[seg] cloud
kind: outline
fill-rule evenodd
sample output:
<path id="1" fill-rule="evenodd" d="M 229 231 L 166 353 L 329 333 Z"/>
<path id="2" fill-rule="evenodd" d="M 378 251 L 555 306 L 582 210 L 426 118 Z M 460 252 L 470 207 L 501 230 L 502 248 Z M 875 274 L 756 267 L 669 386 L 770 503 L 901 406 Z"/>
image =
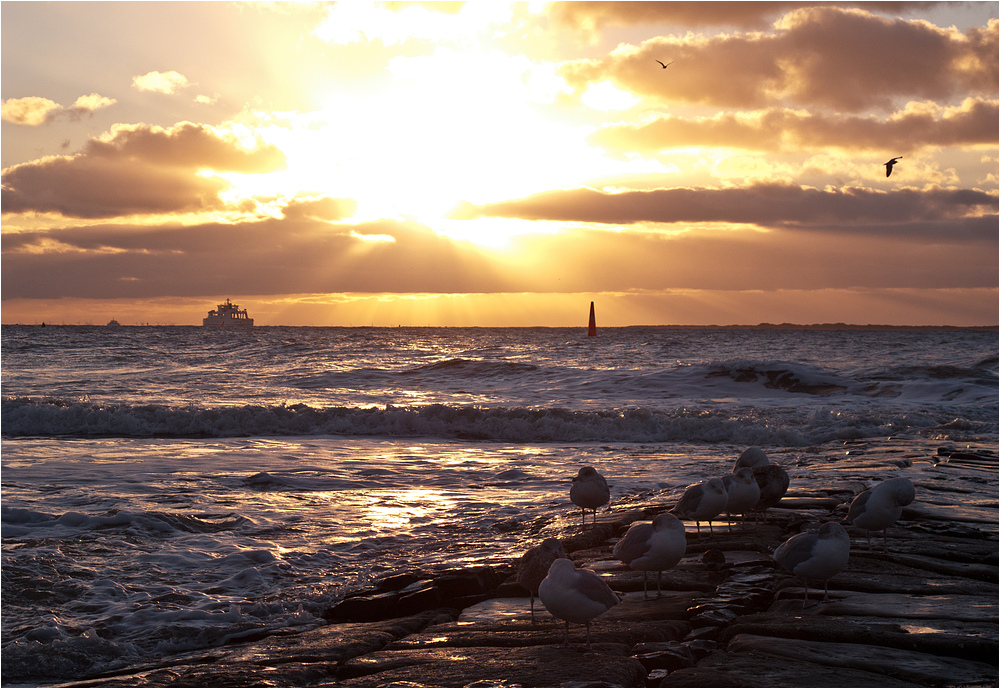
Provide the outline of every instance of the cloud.
<path id="1" fill-rule="evenodd" d="M 95 93 L 85 96 L 81 96 L 68 108 L 46 98 L 38 97 L 29 97 L 4 100 L 0 109 L 0 119 L 14 124 L 30 126 L 38 126 L 48 123 L 61 116 L 76 119 L 85 114 L 91 114 L 97 110 L 109 107 L 117 102 L 115 99 L 105 97 Z"/>
<path id="2" fill-rule="evenodd" d="M 458 292 L 474 291 L 487 284 L 492 290 L 506 283 L 496 275 L 483 253 L 468 245 L 451 242 L 422 225 L 389 221 L 337 227 L 305 218 L 264 219 L 234 224 L 202 224 L 194 226 L 129 227 L 120 225 L 79 227 L 4 236 L 2 290 L 4 298 L 54 298 L 71 295 L 90 298 L 185 296 L 228 293 L 269 294 L 351 292 L 361 293 Z M 391 237 L 394 241 L 367 241 L 365 237 Z"/>
<path id="3" fill-rule="evenodd" d="M 102 96 L 96 93 L 85 96 L 80 96 L 74 103 L 71 109 L 82 112 L 92 112 L 110 106 L 118 102 L 114 99 Z"/>
<path id="4" fill-rule="evenodd" d="M 284 218 L 322 220 L 327 221 L 338 221 L 353 216 L 357 210 L 357 202 L 350 199 L 339 199 L 328 197 L 318 198 L 297 198 L 290 201 L 283 207 L 282 211 Z"/>
<path id="5" fill-rule="evenodd" d="M 969 98 L 959 106 L 945 107 L 929 102 L 913 102 L 889 117 L 840 115 L 836 113 L 810 112 L 786 108 L 770 108 L 762 111 L 741 113 L 723 112 L 711 117 L 688 118 L 667 114 L 639 124 L 617 123 L 602 128 L 590 138 L 595 143 L 615 152 L 655 152 L 673 148 L 700 147 L 736 148 L 774 152 L 812 151 L 818 148 L 836 148 L 844 150 L 899 150 L 916 151 L 922 148 L 976 145 L 995 145 L 998 140 L 998 101 Z"/>
<path id="6" fill-rule="evenodd" d="M 287 294 L 578 293 L 676 289 L 747 290 L 881 288 L 995 288 L 997 281 L 996 215 L 966 218 L 949 211 L 935 214 L 941 221 L 896 219 L 896 226 L 873 223 L 866 232 L 835 226 L 840 214 L 833 199 L 826 211 L 814 211 L 807 218 L 830 227 L 806 232 L 790 223 L 768 231 L 735 227 L 727 232 L 695 224 L 688 231 L 672 234 L 641 227 L 572 227 L 514 237 L 509 252 L 491 252 L 445 238 L 421 223 L 388 221 L 336 225 L 303 217 L 266 218 L 232 224 L 208 223 L 190 226 L 90 225 L 4 235 L 1 287 L 4 299 L 185 297 L 218 294 L 283 295 Z M 766 215 L 768 201 L 781 202 L 782 190 L 777 189 L 772 200 L 758 194 L 756 211 Z M 729 216 L 739 216 L 737 199 L 728 199 Z M 855 217 L 876 216 L 876 208 L 861 208 Z M 978 197 L 965 199 L 968 208 Z"/>
<path id="7" fill-rule="evenodd" d="M 181 74 L 175 71 L 162 72 L 152 71 L 146 74 L 133 77 L 132 86 L 140 91 L 157 92 L 167 94 L 172 94 L 189 86 L 190 84 L 187 78 Z"/>
<path id="8" fill-rule="evenodd" d="M 866 233 L 876 226 L 935 221 L 949 221 L 996 212 L 998 194 L 971 190 L 934 188 L 927 190 L 904 189 L 888 192 L 859 188 L 818 190 L 791 184 L 762 183 L 738 188 L 679 188 L 611 193 L 588 188 L 545 192 L 522 199 L 479 206 L 465 205 L 460 217 L 500 217 L 555 221 L 627 225 L 642 223 L 740 223 L 766 227 L 823 226 L 844 227 L 854 223 L 855 232 Z"/>
<path id="9" fill-rule="evenodd" d="M 601 59 L 572 61 L 562 65 L 561 74 L 581 94 L 592 84 L 608 80 L 647 99 L 722 107 L 767 108 L 783 105 L 818 106 L 852 112 L 873 108 L 890 109 L 898 98 L 944 100 L 960 95 L 993 98 L 998 92 L 998 21 L 991 19 L 987 27 L 961 32 L 957 28 L 939 28 L 927 22 L 883 18 L 862 10 L 825 6 L 798 9 L 783 17 L 772 31 L 705 36 L 692 34 L 654 38 L 637 46 L 623 45 Z M 656 59 L 676 61 L 666 72 L 655 63 Z"/>
<path id="10" fill-rule="evenodd" d="M 586 32 L 595 32 L 609 26 L 629 26 L 655 23 L 672 24 L 695 28 L 715 26 L 726 26 L 753 29 L 764 28 L 779 15 L 790 10 L 815 6 L 816 2 L 760 2 L 730 1 L 704 2 L 674 1 L 670 2 L 556 2 L 551 4 L 553 16 L 560 24 Z M 904 13 L 914 9 L 925 9 L 941 3 L 929 2 L 839 2 L 842 7 L 859 6 L 874 11 L 887 11 L 893 13 Z"/>
<path id="11" fill-rule="evenodd" d="M 2 177 L 2 204 L 4 213 L 34 212 L 55 212 L 67 217 L 107 218 L 125 215 L 204 211 L 223 207 L 217 195 L 229 185 L 220 179 L 199 174 L 202 170 L 227 171 L 251 174 L 283 169 L 286 157 L 276 147 L 258 142 L 253 148 L 246 148 L 232 135 L 205 125 L 182 123 L 170 128 L 141 125 L 118 125 L 104 138 L 91 140 L 75 155 L 50 157 L 4 169 Z"/>
<path id="12" fill-rule="evenodd" d="M 151 165 L 179 167 L 255 174 L 283 169 L 286 163 L 284 154 L 275 146 L 256 141 L 252 148 L 245 147 L 232 133 L 203 124 L 182 122 L 168 128 L 143 124 L 131 125 L 116 125 L 106 137 L 89 140 L 83 154 L 102 157 L 140 160 Z"/>

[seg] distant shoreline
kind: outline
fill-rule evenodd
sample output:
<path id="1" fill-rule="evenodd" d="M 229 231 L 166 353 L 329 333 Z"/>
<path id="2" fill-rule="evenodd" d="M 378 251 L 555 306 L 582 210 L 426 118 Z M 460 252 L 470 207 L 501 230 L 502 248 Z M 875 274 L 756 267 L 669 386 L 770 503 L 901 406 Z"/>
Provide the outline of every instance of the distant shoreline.
<path id="1" fill-rule="evenodd" d="M 770 323 L 761 323 L 756 325 L 740 324 L 718 325 L 683 325 L 679 324 L 657 325 L 598 326 L 598 330 L 649 329 L 682 330 L 793 330 L 816 331 L 970 331 L 986 332 L 1000 331 L 1000 325 L 955 326 L 951 325 L 904 325 L 825 323 L 818 324 Z M 323 328 L 366 329 L 519 329 L 579 329 L 586 330 L 586 326 L 547 326 L 543 325 L 521 326 L 496 326 L 466 325 L 460 326 L 410 325 L 256 325 L 247 330 L 263 328 Z M 2 323 L 0 327 L 84 327 L 105 328 L 108 326 L 93 324 L 80 324 L 38 323 L 34 324 Z M 125 324 L 115 327 L 174 327 L 201 328 L 204 326 L 193 324 Z"/>

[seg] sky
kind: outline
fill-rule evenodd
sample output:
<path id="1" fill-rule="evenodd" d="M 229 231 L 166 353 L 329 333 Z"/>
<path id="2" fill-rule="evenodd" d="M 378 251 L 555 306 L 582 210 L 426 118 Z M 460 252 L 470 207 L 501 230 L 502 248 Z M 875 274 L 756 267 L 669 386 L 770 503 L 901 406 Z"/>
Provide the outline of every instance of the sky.
<path id="1" fill-rule="evenodd" d="M 262 325 L 584 326 L 593 300 L 599 326 L 818 323 L 977 326 L 998 323 L 998 4 L 994 2 L 583 2 L 2 2 L 0 317 L 3 323 L 194 324 L 228 297 Z"/>

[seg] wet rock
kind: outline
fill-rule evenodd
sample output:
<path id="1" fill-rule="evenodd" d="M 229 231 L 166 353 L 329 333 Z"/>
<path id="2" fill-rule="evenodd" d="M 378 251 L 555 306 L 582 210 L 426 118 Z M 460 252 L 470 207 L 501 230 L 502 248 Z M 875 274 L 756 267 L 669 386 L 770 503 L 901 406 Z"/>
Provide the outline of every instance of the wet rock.
<path id="1" fill-rule="evenodd" d="M 648 643 L 640 644 L 632 649 L 632 655 L 641 663 L 648 673 L 657 670 L 663 670 L 674 671 L 686 667 L 695 666 L 696 660 L 694 653 L 687 645 L 678 642 L 654 643 Z"/>
<path id="2" fill-rule="evenodd" d="M 382 588 L 358 592 L 350 595 L 324 612 L 323 618 L 332 622 L 372 622 L 410 615 L 440 607 L 465 608 L 495 595 L 500 582 L 500 576 L 492 567 L 482 566 L 477 568 L 446 570 L 431 580 L 422 579 L 414 580 L 402 589 L 379 592 Z M 400 584 L 411 579 L 410 575 L 395 576 L 388 586 Z"/>
<path id="3" fill-rule="evenodd" d="M 726 560 L 725 553 L 717 549 L 710 549 L 705 551 L 702 557 L 702 563 L 707 567 L 711 569 L 722 569 L 726 564 Z"/>
<path id="4" fill-rule="evenodd" d="M 731 653 L 762 653 L 839 668 L 847 668 L 886 675 L 923 686 L 970 686 L 995 685 L 998 677 L 995 665 L 867 644 L 820 642 L 795 639 L 758 636 L 748 634 L 735 636 L 726 647 Z"/>
<path id="5" fill-rule="evenodd" d="M 785 687 L 807 686 L 814 687 L 911 687 L 912 683 L 887 677 L 881 674 L 845 668 L 837 668 L 803 661 L 792 663 L 777 659 L 773 656 L 720 651 L 700 662 L 693 668 L 682 669 L 672 673 L 658 683 L 660 687 Z"/>
<path id="6" fill-rule="evenodd" d="M 503 682 L 502 686 L 598 686 L 643 687 L 646 681 L 647 671 L 637 660 L 626 656 L 627 647 L 617 644 L 594 644 L 591 653 L 581 644 L 564 648 L 556 645 L 506 649 L 502 654 L 494 648 L 433 649 L 380 652 L 344 663 L 337 679 L 338 686 L 406 686 L 464 687 L 475 681 L 481 686 L 496 686 L 496 682 Z"/>
<path id="7" fill-rule="evenodd" d="M 397 612 L 396 607 L 400 594 L 394 591 L 373 594 L 366 591 L 350 595 L 323 613 L 324 619 L 333 622 L 372 622 L 390 619 L 396 616 Z"/>
<path id="8" fill-rule="evenodd" d="M 428 579 L 426 575 L 420 574 L 413 572 L 406 572 L 386 576 L 379 581 L 376 587 L 376 591 L 381 592 L 398 591 L 418 581 Z"/>

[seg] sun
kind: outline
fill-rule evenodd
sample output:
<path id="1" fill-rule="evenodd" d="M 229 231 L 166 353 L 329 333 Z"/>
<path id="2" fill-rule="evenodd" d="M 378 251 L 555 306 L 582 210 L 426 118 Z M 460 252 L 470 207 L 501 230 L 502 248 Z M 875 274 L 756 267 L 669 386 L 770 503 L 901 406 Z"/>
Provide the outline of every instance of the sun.
<path id="1" fill-rule="evenodd" d="M 421 222 L 433 227 L 448 225 L 450 234 L 458 235 L 456 224 L 443 222 L 459 202 L 479 204 L 527 196 L 540 190 L 584 185 L 623 161 L 609 161 L 603 150 L 587 142 L 595 127 L 584 122 L 569 126 L 553 113 L 560 94 L 568 89 L 550 64 L 486 47 L 453 48 L 440 46 L 425 55 L 393 57 L 386 66 L 392 78 L 364 96 L 345 92 L 327 94 L 323 107 L 311 113 L 243 113 L 241 123 L 262 140 L 283 150 L 288 162 L 285 170 L 263 175 L 224 175 L 233 186 L 232 195 L 262 198 L 311 194 L 353 199 L 358 209 L 351 221 L 394 219 Z M 498 236 L 495 225 L 483 246 L 495 245 Z"/>

